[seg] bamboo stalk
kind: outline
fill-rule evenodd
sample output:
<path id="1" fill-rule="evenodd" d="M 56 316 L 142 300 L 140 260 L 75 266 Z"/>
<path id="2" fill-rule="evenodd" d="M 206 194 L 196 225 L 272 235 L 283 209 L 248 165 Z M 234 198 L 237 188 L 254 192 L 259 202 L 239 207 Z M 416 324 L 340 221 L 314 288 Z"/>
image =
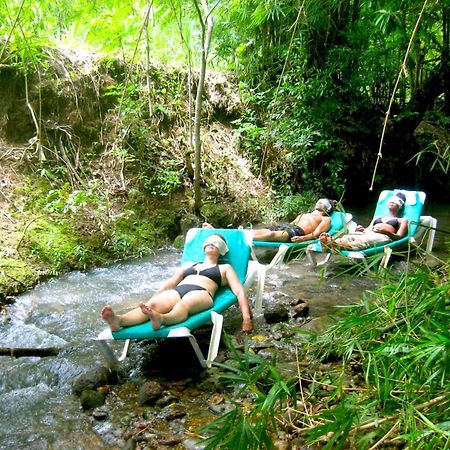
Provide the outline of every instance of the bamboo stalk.
<path id="1" fill-rule="evenodd" d="M 390 415 L 380 419 L 362 424 L 363 425 L 357 425 L 352 431 L 362 430 L 366 430 L 376 428 L 380 424 L 389 420 L 397 418 L 399 414 L 393 414 L 395 415 Z M 435 398 L 427 402 L 421 404 L 415 407 L 416 411 L 420 411 L 436 404 L 446 399 L 447 395 L 443 395 Z"/>

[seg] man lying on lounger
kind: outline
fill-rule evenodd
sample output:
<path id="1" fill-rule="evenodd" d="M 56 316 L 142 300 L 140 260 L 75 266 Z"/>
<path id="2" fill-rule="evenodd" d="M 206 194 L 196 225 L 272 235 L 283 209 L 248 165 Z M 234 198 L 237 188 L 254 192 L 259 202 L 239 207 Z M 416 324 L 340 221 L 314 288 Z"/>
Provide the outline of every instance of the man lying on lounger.
<path id="1" fill-rule="evenodd" d="M 312 240 L 318 238 L 320 234 L 329 231 L 331 224 L 330 216 L 333 211 L 335 202 L 325 198 L 317 200 L 314 211 L 310 213 L 301 214 L 289 224 L 284 224 L 261 229 L 256 229 L 252 230 L 253 240 L 259 241 L 282 242 L 288 242 L 297 243 Z M 204 222 L 203 227 L 212 228 L 210 224 Z"/>

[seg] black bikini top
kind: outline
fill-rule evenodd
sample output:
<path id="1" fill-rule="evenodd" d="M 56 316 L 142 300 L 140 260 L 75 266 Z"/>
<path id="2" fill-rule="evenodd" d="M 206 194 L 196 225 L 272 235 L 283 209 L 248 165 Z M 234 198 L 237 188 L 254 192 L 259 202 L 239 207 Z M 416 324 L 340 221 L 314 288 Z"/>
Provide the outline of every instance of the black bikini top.
<path id="1" fill-rule="evenodd" d="M 385 223 L 391 226 L 397 231 L 398 231 L 400 225 L 398 219 L 396 218 L 391 219 L 385 222 L 383 222 L 382 218 L 381 217 L 374 219 L 373 225 L 380 224 L 380 223 Z"/>
<path id="2" fill-rule="evenodd" d="M 219 265 L 216 265 L 212 267 L 201 270 L 196 269 L 195 267 L 198 263 L 184 270 L 183 279 L 190 275 L 199 275 L 204 276 L 210 279 L 216 283 L 218 287 L 221 287 L 222 282 L 222 278 L 220 270 Z"/>

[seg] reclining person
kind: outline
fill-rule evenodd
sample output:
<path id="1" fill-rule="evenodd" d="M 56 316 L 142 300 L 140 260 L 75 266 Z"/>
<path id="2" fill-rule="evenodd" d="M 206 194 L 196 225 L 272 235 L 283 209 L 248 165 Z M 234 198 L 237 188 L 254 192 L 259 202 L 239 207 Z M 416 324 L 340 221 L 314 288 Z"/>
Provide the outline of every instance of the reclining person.
<path id="1" fill-rule="evenodd" d="M 327 233 L 323 233 L 318 237 L 322 247 L 322 251 L 327 251 L 331 245 L 333 251 L 341 249 L 358 250 L 364 249 L 372 245 L 387 243 L 400 239 L 406 236 L 408 225 L 408 219 L 399 217 L 401 213 L 407 197 L 403 193 L 399 192 L 388 199 L 387 203 L 389 212 L 389 216 L 383 217 L 378 217 L 372 220 L 367 229 L 358 224 L 355 233 L 347 234 L 334 240 Z"/>
<path id="2" fill-rule="evenodd" d="M 320 234 L 329 230 L 331 226 L 331 218 L 329 217 L 333 211 L 336 202 L 325 198 L 319 200 L 316 204 L 313 212 L 309 213 L 301 214 L 289 224 L 285 224 L 259 229 L 252 229 L 252 239 L 258 241 L 281 242 L 291 242 L 296 243 L 316 239 Z M 202 226 L 204 228 L 215 228 L 206 221 Z"/>
<path id="3" fill-rule="evenodd" d="M 202 263 L 189 263 L 180 269 L 162 285 L 160 289 L 146 302 L 141 304 L 136 308 L 122 315 L 117 315 L 109 304 L 102 309 L 102 317 L 110 327 L 112 331 L 116 331 L 121 327 L 131 326 L 150 321 L 154 330 L 158 330 L 163 325 L 171 325 L 180 323 L 186 320 L 189 316 L 211 308 L 216 291 L 222 286 L 228 285 L 236 296 L 243 316 L 242 332 L 252 332 L 252 317 L 248 300 L 236 273 L 230 264 L 218 264 L 219 258 L 228 252 L 228 247 L 224 238 L 216 234 L 208 237 L 203 244 L 203 248 L 205 255 Z"/>
<path id="4" fill-rule="evenodd" d="M 256 229 L 252 230 L 253 240 L 259 241 L 282 242 L 291 242 L 296 243 L 311 240 L 318 238 L 321 233 L 329 231 L 331 224 L 331 218 L 329 217 L 333 211 L 335 202 L 324 198 L 317 201 L 314 211 L 310 213 L 301 214 L 289 224 L 285 224 L 261 229 Z"/>

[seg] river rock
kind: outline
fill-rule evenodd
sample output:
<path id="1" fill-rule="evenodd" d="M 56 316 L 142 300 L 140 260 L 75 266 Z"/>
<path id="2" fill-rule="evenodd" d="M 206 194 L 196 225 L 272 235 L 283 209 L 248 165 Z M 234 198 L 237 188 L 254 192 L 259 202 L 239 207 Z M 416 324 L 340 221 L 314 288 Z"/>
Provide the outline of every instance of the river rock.
<path id="1" fill-rule="evenodd" d="M 272 348 L 265 348 L 261 349 L 258 353 L 258 356 L 270 361 L 274 360 L 277 354 L 277 350 L 275 348 L 271 347 Z"/>
<path id="2" fill-rule="evenodd" d="M 137 445 L 137 441 L 136 441 L 135 437 L 130 437 L 126 442 L 122 449 L 123 450 L 135 450 Z"/>
<path id="3" fill-rule="evenodd" d="M 161 413 L 161 416 L 168 421 L 171 421 L 178 418 L 184 417 L 187 413 L 185 407 L 179 404 L 171 404 L 163 409 Z"/>
<path id="4" fill-rule="evenodd" d="M 270 303 L 265 307 L 264 316 L 267 323 L 275 323 L 287 321 L 289 317 L 288 311 L 285 306 L 277 303 Z"/>
<path id="5" fill-rule="evenodd" d="M 156 401 L 156 406 L 163 408 L 173 403 L 177 403 L 180 401 L 179 400 L 175 395 L 168 393 L 166 393 L 160 398 Z"/>
<path id="6" fill-rule="evenodd" d="M 87 410 L 101 406 L 105 403 L 105 394 L 89 389 L 85 389 L 87 390 L 83 390 L 80 396 L 80 402 L 83 410 Z"/>
<path id="7" fill-rule="evenodd" d="M 96 407 L 92 412 L 92 417 L 97 420 L 100 421 L 106 420 L 107 419 L 109 415 L 108 410 L 104 407 Z"/>
<path id="8" fill-rule="evenodd" d="M 162 397 L 164 391 L 162 387 L 158 382 L 154 381 L 148 381 L 142 385 L 138 392 L 137 401 L 139 405 L 154 405 L 158 399 Z"/>
<path id="9" fill-rule="evenodd" d="M 218 369 L 217 367 L 212 367 L 208 372 L 208 377 L 204 380 L 198 384 L 198 388 L 203 391 L 209 393 L 222 392 L 224 389 L 224 384 L 220 377 L 223 375 L 223 371 Z"/>
<path id="10" fill-rule="evenodd" d="M 178 436 L 171 435 L 167 435 L 158 439 L 158 442 L 160 446 L 164 446 L 173 447 L 181 443 L 182 442 L 182 438 Z"/>
<path id="11" fill-rule="evenodd" d="M 99 367 L 91 370 L 87 372 L 81 374 L 76 377 L 73 383 L 72 389 L 72 393 L 79 396 L 84 390 L 94 390 L 99 387 L 108 384 L 117 384 L 119 379 L 119 375 L 116 369 L 109 369 L 105 367 Z"/>
<path id="12" fill-rule="evenodd" d="M 294 318 L 303 317 L 307 317 L 309 312 L 309 304 L 303 300 L 299 299 L 300 301 L 293 306 L 293 316 Z"/>

